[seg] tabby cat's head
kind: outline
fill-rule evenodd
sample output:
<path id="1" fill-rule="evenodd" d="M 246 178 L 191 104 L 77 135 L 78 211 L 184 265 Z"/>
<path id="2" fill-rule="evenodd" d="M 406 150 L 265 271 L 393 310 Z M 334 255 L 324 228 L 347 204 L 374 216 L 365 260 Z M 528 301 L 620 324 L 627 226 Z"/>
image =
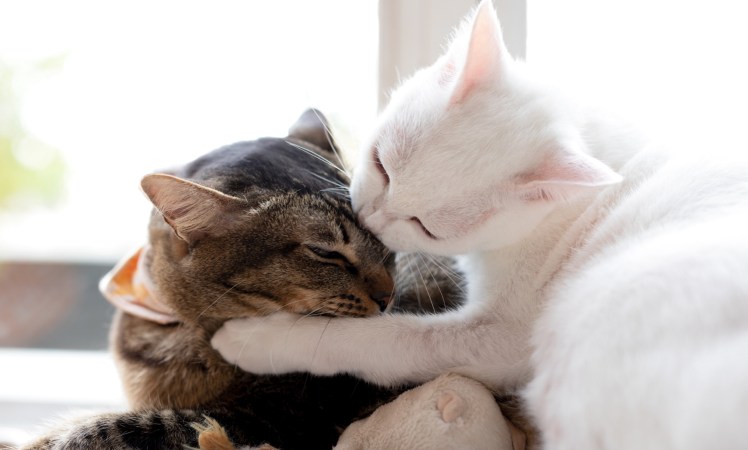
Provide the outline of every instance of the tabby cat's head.
<path id="1" fill-rule="evenodd" d="M 150 295 L 157 298 L 163 311 L 181 321 L 199 323 L 206 320 L 262 315 L 282 310 L 294 313 L 361 316 L 379 313 L 387 306 L 394 289 L 389 270 L 393 260 L 384 246 L 357 223 L 347 197 L 347 176 L 334 166 L 340 163 L 323 120 L 316 111 L 310 110 L 300 117 L 287 138 L 267 138 L 233 144 L 216 150 L 169 174 L 150 174 L 142 179 L 142 188 L 155 206 L 149 227 L 149 245 L 139 258 L 150 280 Z"/>

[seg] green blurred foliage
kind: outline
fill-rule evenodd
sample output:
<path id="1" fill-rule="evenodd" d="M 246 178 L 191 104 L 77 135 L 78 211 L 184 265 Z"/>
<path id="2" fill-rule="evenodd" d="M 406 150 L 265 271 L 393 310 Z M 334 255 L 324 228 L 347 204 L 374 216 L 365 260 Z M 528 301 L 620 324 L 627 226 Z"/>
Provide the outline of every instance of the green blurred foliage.
<path id="1" fill-rule="evenodd" d="M 59 199 L 64 181 L 65 166 L 61 152 L 38 139 L 25 129 L 21 117 L 22 98 L 32 84 L 52 75 L 59 70 L 65 57 L 55 57 L 33 64 L 11 64 L 0 60 L 0 208 L 9 208 L 18 209 L 52 204 Z"/>

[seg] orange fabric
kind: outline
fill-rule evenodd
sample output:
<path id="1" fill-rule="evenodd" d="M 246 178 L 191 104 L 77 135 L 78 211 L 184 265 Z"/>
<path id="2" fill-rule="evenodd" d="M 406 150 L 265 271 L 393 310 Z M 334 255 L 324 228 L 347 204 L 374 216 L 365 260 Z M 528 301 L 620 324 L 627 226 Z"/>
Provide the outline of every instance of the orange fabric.
<path id="1" fill-rule="evenodd" d="M 104 297 L 116 307 L 126 312 L 148 320 L 163 324 L 168 324 L 178 322 L 170 307 L 159 299 L 152 282 L 144 265 L 145 256 L 149 248 L 145 246 L 138 249 L 132 254 L 126 256 L 101 280 L 100 289 Z"/>

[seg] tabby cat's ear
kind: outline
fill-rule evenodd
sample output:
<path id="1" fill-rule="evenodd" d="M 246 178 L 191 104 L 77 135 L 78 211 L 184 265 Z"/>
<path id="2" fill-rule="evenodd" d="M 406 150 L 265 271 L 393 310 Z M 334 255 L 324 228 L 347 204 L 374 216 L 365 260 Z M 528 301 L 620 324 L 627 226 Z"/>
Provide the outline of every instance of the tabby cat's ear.
<path id="1" fill-rule="evenodd" d="M 456 104 L 461 102 L 477 87 L 485 83 L 492 82 L 500 77 L 503 65 L 509 63 L 511 57 L 504 43 L 499 22 L 491 0 L 483 0 L 477 9 L 472 22 L 472 29 L 463 67 L 450 99 L 450 104 Z"/>
<path id="2" fill-rule="evenodd" d="M 244 200 L 224 194 L 214 189 L 207 187 L 168 174 L 152 174 L 144 177 L 141 182 L 141 187 L 153 204 L 162 214 L 165 220 L 174 230 L 179 237 L 188 242 L 193 243 L 209 235 L 216 236 L 222 234 L 235 222 L 239 220 L 236 214 L 232 214 L 247 206 Z"/>
<path id="3" fill-rule="evenodd" d="M 329 124 L 323 114 L 318 109 L 307 109 L 297 120 L 291 127 L 289 131 L 289 136 L 312 144 L 324 150 L 335 153 L 337 149 L 329 130 Z"/>

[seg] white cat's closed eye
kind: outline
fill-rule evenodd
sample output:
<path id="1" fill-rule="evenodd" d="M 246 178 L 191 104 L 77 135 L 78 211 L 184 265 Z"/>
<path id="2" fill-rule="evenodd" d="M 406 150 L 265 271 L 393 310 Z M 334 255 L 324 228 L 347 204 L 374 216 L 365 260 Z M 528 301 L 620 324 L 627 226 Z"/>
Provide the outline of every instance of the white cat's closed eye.
<path id="1" fill-rule="evenodd" d="M 409 219 L 411 221 L 417 224 L 426 235 L 430 238 L 436 240 L 438 239 L 434 234 L 429 231 L 421 221 L 419 218 L 414 216 Z"/>
<path id="2" fill-rule="evenodd" d="M 374 165 L 378 171 L 384 178 L 385 184 L 389 184 L 390 178 L 388 173 L 384 167 L 381 161 L 378 148 L 374 147 L 372 152 Z"/>

